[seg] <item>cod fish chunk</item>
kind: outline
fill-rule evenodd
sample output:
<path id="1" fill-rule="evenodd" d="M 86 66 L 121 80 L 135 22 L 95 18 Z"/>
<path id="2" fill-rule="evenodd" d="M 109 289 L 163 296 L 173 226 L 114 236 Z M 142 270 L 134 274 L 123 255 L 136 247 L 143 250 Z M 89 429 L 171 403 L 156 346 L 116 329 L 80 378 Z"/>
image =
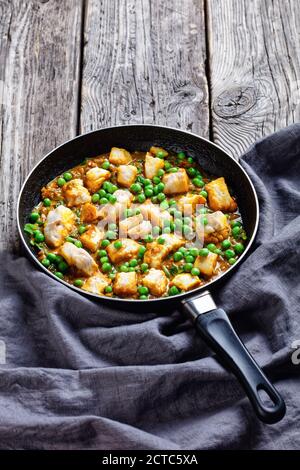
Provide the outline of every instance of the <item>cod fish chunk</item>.
<path id="1" fill-rule="evenodd" d="M 188 191 L 189 187 L 189 179 L 185 169 L 181 168 L 176 172 L 174 173 L 166 173 L 163 177 L 163 183 L 165 184 L 164 193 L 168 195 L 169 194 L 185 193 Z"/>
<path id="2" fill-rule="evenodd" d="M 104 182 L 110 178 L 111 174 L 110 172 L 104 169 L 98 167 L 94 167 L 87 171 L 86 175 L 85 176 L 85 183 L 90 192 L 93 193 L 97 192 L 102 186 Z"/>
<path id="3" fill-rule="evenodd" d="M 73 243 L 65 242 L 60 249 L 60 253 L 69 265 L 74 267 L 81 273 L 86 276 L 92 276 L 97 270 L 98 272 L 98 267 L 96 263 L 90 254 L 85 250 L 81 248 L 76 247 Z"/>
<path id="4" fill-rule="evenodd" d="M 66 183 L 62 188 L 62 193 L 67 202 L 68 207 L 78 206 L 86 203 L 91 202 L 91 196 L 87 188 L 85 188 L 81 179 L 74 179 Z"/>
<path id="5" fill-rule="evenodd" d="M 45 242 L 46 240 L 47 245 L 53 248 L 57 248 L 63 243 L 65 239 L 71 232 L 73 228 L 75 220 L 75 216 L 73 212 L 68 208 L 60 204 L 56 209 L 52 210 L 48 213 L 44 228 Z"/>
<path id="6" fill-rule="evenodd" d="M 116 277 L 114 282 L 113 289 L 114 293 L 119 296 L 132 296 L 136 295 L 137 291 L 137 277 L 136 272 L 120 272 L 116 274 Z"/>
<path id="7" fill-rule="evenodd" d="M 208 203 L 210 208 L 215 211 L 224 211 L 233 212 L 237 209 L 237 205 L 235 201 L 231 196 L 228 190 L 227 185 L 223 176 L 219 178 L 214 180 L 207 184 L 206 184 L 205 188 L 208 194 Z"/>

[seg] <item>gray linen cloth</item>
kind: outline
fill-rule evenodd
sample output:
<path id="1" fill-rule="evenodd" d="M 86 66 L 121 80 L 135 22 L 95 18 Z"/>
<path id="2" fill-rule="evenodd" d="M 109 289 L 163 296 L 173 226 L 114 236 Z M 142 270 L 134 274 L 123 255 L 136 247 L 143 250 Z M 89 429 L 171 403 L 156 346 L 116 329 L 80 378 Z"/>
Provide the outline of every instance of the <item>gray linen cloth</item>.
<path id="1" fill-rule="evenodd" d="M 270 426 L 259 422 L 235 377 L 222 367 L 179 311 L 144 313 L 132 313 L 113 309 L 79 295 L 42 273 L 24 257 L 1 253 L 0 288 L 1 309 L 0 322 L 0 449 L 291 449 L 300 448 L 300 366 L 292 363 L 293 343 L 300 339 L 299 287 L 300 205 L 299 179 L 300 169 L 300 125 L 295 125 L 257 142 L 242 159 L 242 164 L 252 178 L 258 193 L 261 211 L 260 225 L 254 251 L 215 294 L 216 303 L 228 312 L 237 330 L 251 352 L 281 393 L 287 403 L 287 415 L 280 423 Z M 3 359 L 6 346 L 6 364 Z M 294 350 L 295 359 L 300 357 Z"/>

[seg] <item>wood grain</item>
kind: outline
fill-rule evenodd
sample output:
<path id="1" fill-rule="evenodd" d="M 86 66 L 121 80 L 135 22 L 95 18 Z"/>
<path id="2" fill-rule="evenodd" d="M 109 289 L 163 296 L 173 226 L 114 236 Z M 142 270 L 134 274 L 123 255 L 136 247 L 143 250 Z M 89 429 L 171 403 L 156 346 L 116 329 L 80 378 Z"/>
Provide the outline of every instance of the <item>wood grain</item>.
<path id="1" fill-rule="evenodd" d="M 184 128 L 207 137 L 209 132 L 209 114 L 207 82 L 205 72 L 206 49 L 205 40 L 204 5 L 203 0 L 118 0 L 89 0 L 87 3 L 82 85 L 82 101 L 81 128 L 83 132 L 109 125 L 135 123 L 154 123 Z"/>
<path id="2" fill-rule="evenodd" d="M 80 53 L 82 6 L 82 0 L 63 1 L 57 0 L 42 1 L 0 0 L 0 103 L 1 107 L 0 136 L 0 192 L 1 196 L 0 217 L 0 247 L 12 247 L 16 239 L 16 203 L 20 187 L 26 175 L 36 162 L 49 150 L 76 134 L 77 124 L 79 68 Z"/>
<path id="3" fill-rule="evenodd" d="M 212 103 L 212 132 L 214 141 L 237 157 L 254 141 L 264 135 L 269 134 L 291 123 L 299 121 L 300 115 L 300 64 L 299 60 L 300 34 L 300 2 L 296 0 L 207 0 L 210 84 Z"/>

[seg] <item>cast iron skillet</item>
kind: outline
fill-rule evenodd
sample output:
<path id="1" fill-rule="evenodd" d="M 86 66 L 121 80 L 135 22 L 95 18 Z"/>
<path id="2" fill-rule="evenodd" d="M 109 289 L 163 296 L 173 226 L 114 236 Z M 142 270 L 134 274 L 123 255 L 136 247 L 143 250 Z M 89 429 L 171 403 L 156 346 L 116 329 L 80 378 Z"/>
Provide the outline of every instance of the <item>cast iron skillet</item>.
<path id="1" fill-rule="evenodd" d="M 229 155 L 216 145 L 194 134 L 176 129 L 161 126 L 141 125 L 128 125 L 101 129 L 77 137 L 59 146 L 44 157 L 29 174 L 21 190 L 18 202 L 18 227 L 21 239 L 30 256 L 49 276 L 82 294 L 117 307 L 136 311 L 148 309 L 160 309 L 174 302 L 181 305 L 192 321 L 196 329 L 206 342 L 237 377 L 249 398 L 259 419 L 268 424 L 275 423 L 282 419 L 285 413 L 285 403 L 254 360 L 235 332 L 224 310 L 217 308 L 208 290 L 225 276 L 230 276 L 231 272 L 243 261 L 255 238 L 259 219 L 259 210 L 256 192 L 249 178 L 242 167 Z M 39 263 L 23 229 L 31 210 L 39 201 L 41 188 L 53 178 L 79 163 L 86 157 L 93 157 L 110 150 L 113 146 L 125 148 L 131 151 L 138 150 L 147 151 L 153 144 L 176 152 L 183 150 L 189 155 L 193 156 L 206 171 L 217 176 L 223 175 L 236 194 L 244 225 L 249 238 L 248 245 L 236 264 L 217 279 L 192 291 L 167 298 L 144 300 L 114 299 L 87 293 L 57 278 Z M 267 403 L 263 401 L 261 391 L 265 392 L 269 398 Z"/>

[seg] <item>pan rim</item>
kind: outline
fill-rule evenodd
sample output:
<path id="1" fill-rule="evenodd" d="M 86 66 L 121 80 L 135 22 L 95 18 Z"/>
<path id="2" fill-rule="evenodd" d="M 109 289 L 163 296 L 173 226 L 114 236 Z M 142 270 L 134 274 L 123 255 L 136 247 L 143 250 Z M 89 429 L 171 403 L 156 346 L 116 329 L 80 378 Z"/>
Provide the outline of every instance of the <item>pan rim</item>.
<path id="1" fill-rule="evenodd" d="M 91 297 L 96 300 L 100 301 L 102 300 L 109 303 L 123 302 L 130 305 L 146 304 L 161 302 L 179 301 L 184 298 L 190 295 L 196 295 L 205 290 L 209 290 L 214 285 L 237 268 L 237 267 L 247 254 L 252 246 L 257 233 L 259 222 L 260 212 L 258 198 L 255 188 L 249 176 L 240 163 L 236 160 L 219 145 L 207 139 L 192 132 L 168 126 L 155 124 L 148 124 L 138 123 L 136 124 L 126 124 L 102 127 L 76 136 L 62 143 L 50 151 L 39 160 L 28 174 L 25 179 L 22 185 L 18 196 L 17 205 L 17 226 L 19 235 L 23 245 L 30 256 L 42 271 L 55 280 L 84 296 Z M 171 296 L 144 300 L 120 298 L 118 297 L 112 298 L 105 296 L 101 296 L 78 288 L 57 277 L 41 264 L 31 251 L 25 238 L 22 232 L 19 215 L 20 209 L 20 204 L 24 189 L 31 176 L 43 161 L 50 157 L 57 150 L 67 144 L 83 137 L 106 130 L 110 130 L 129 127 L 149 127 L 169 130 L 189 135 L 201 140 L 214 147 L 223 153 L 237 165 L 246 178 L 252 191 L 256 209 L 256 218 L 254 228 L 245 250 L 238 259 L 236 263 L 219 276 L 204 285 L 192 290 Z"/>

